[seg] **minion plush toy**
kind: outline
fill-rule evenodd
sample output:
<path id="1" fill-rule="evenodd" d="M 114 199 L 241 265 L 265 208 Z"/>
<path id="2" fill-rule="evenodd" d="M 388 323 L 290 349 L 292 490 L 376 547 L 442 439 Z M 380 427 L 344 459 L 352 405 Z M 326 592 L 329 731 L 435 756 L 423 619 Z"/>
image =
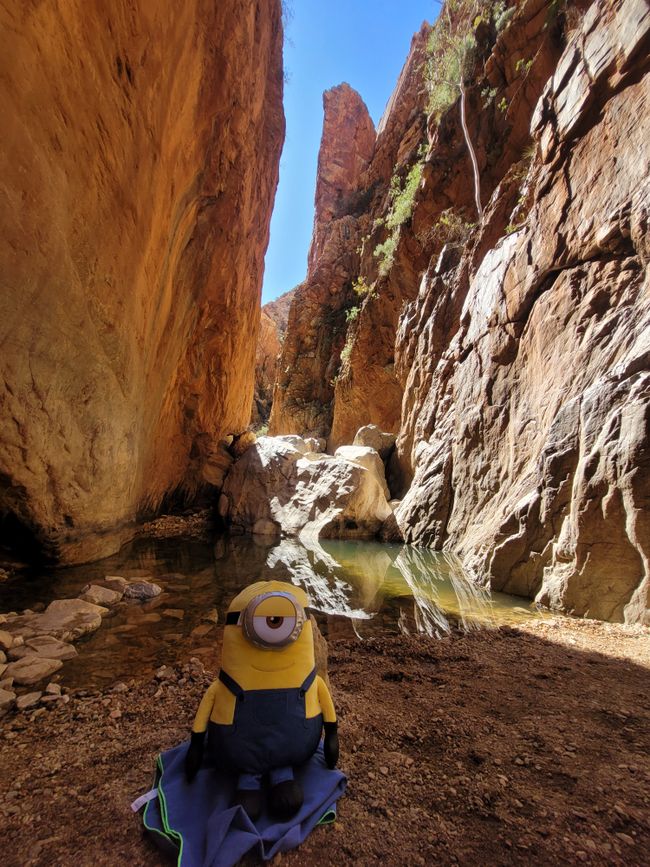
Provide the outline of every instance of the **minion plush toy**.
<path id="1" fill-rule="evenodd" d="M 230 604 L 225 621 L 221 671 L 202 699 L 193 726 L 190 745 L 185 758 L 185 771 L 188 782 L 193 780 L 202 762 L 206 729 L 208 751 L 217 766 L 238 774 L 234 803 L 242 806 L 253 821 L 260 815 L 262 808 L 262 779 L 268 775 L 268 810 L 274 817 L 286 821 L 302 807 L 303 791 L 295 778 L 293 768 L 308 761 L 317 750 L 324 727 L 324 759 L 329 768 L 335 768 L 339 753 L 336 716 L 327 684 L 316 673 L 312 625 L 309 618 L 309 599 L 303 590 L 288 583 L 269 581 L 255 583 L 240 593 Z"/>

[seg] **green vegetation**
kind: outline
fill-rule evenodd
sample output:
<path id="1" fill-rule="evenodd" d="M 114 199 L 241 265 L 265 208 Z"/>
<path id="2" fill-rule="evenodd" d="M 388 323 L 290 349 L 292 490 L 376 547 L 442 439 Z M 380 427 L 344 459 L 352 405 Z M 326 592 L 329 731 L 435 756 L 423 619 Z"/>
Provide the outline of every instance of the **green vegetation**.
<path id="1" fill-rule="evenodd" d="M 374 256 L 379 259 L 379 272 L 381 276 L 385 276 L 392 266 L 399 237 L 400 227 L 411 218 L 416 194 L 421 180 L 423 164 L 419 160 L 410 169 L 402 186 L 398 170 L 396 169 L 392 176 L 389 194 L 390 207 L 385 220 L 385 225 L 390 231 L 388 238 L 374 249 Z"/>
<path id="2" fill-rule="evenodd" d="M 254 436 L 259 437 L 267 435 L 269 427 L 268 423 L 264 423 L 257 428 L 253 430 Z"/>
<path id="3" fill-rule="evenodd" d="M 518 60 L 515 66 L 516 73 L 522 73 L 525 75 L 527 75 L 531 68 L 533 63 L 532 59 L 527 60 L 523 59 Z"/>
<path id="4" fill-rule="evenodd" d="M 498 104 L 497 107 L 502 113 L 506 113 L 508 108 L 508 103 L 505 97 L 502 97 L 502 98 Z"/>
<path id="5" fill-rule="evenodd" d="M 360 309 L 358 306 L 354 306 L 346 311 L 346 321 L 348 324 L 355 321 L 358 317 Z"/>
<path id="6" fill-rule="evenodd" d="M 364 277 L 360 275 L 354 283 L 352 287 L 354 292 L 361 297 L 370 296 L 374 296 L 374 284 L 367 284 Z"/>
<path id="7" fill-rule="evenodd" d="M 472 222 L 465 221 L 459 213 L 452 209 L 448 209 L 442 212 L 433 230 L 433 235 L 436 241 L 441 245 L 448 244 L 459 245 L 464 243 L 467 239 L 471 231 L 475 228 L 476 224 Z"/>

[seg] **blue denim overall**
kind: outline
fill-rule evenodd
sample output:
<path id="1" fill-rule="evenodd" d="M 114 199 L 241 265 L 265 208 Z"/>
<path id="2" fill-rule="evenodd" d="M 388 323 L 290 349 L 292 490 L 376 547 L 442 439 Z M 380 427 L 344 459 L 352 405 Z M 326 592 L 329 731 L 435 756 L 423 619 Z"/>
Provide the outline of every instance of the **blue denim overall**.
<path id="1" fill-rule="evenodd" d="M 287 689 L 250 690 L 245 692 L 224 670 L 220 671 L 219 678 L 236 698 L 233 724 L 226 725 L 210 722 L 208 726 L 208 751 L 218 767 L 239 773 L 238 789 L 256 789 L 260 787 L 262 775 L 269 773 L 271 786 L 293 778 L 293 767 L 305 763 L 315 753 L 320 740 L 323 724 L 322 713 L 308 720 L 305 715 L 305 695 L 317 676 L 314 668 L 300 687 Z"/>

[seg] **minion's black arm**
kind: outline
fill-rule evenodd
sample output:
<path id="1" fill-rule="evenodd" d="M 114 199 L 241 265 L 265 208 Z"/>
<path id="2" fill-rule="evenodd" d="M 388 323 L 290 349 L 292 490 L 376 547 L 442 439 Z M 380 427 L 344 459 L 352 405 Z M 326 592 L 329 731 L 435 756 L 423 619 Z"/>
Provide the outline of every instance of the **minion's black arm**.
<path id="1" fill-rule="evenodd" d="M 185 759 L 185 773 L 188 782 L 192 782 L 198 771 L 202 762 L 204 745 L 205 731 L 201 732 L 193 732 L 191 734 L 191 741 Z"/>
<path id="2" fill-rule="evenodd" d="M 337 764 L 339 756 L 339 743 L 337 729 L 337 722 L 324 722 L 324 757 L 328 768 L 333 769 Z"/>

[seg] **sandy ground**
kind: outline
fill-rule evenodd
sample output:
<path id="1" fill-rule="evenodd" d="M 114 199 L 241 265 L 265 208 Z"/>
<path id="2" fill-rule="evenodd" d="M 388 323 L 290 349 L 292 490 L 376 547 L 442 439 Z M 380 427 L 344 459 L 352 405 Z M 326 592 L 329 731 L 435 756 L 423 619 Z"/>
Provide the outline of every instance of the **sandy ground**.
<path id="1" fill-rule="evenodd" d="M 290 865 L 535 864 L 648 864 L 650 848 L 650 630 L 559 618 L 491 632 L 456 635 L 441 641 L 417 638 L 330 642 L 330 677 L 340 718 L 341 766 L 350 779 L 336 825 L 316 830 L 300 849 L 274 859 Z M 212 674 L 187 665 L 169 679 L 131 682 L 121 691 L 72 695 L 68 704 L 41 711 L 32 721 L 28 715 L 9 715 L 0 722 L 2 865 L 123 865 L 151 867 L 165 862 L 142 834 L 139 818 L 130 813 L 129 802 L 150 787 L 156 753 L 183 740 L 201 695 Z"/>

